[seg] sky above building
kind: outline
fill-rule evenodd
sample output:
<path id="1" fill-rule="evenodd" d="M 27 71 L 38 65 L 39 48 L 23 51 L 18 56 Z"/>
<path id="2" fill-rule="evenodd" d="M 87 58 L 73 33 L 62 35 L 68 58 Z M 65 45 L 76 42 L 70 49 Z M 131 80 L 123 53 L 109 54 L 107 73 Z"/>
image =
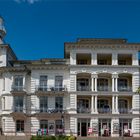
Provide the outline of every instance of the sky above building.
<path id="1" fill-rule="evenodd" d="M 128 42 L 140 42 L 140 0 L 0 0 L 0 15 L 4 18 L 5 22 L 5 26 L 7 31 L 7 34 L 5 38 L 5 42 L 9 44 L 13 49 L 19 59 L 28 59 L 53 58 L 64 58 L 64 42 L 69 42 L 76 41 L 77 38 L 123 38 L 128 39 Z"/>

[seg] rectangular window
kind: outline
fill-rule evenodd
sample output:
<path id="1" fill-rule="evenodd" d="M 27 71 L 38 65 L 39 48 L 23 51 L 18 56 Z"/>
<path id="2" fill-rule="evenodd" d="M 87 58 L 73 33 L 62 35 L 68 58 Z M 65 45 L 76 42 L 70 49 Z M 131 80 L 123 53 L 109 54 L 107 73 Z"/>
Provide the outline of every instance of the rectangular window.
<path id="1" fill-rule="evenodd" d="M 41 75 L 40 78 L 40 90 L 43 91 L 47 91 L 47 85 L 48 79 L 46 75 Z"/>
<path id="2" fill-rule="evenodd" d="M 14 111 L 17 112 L 22 112 L 23 110 L 23 101 L 24 97 L 20 96 L 15 96 L 14 99 Z"/>
<path id="3" fill-rule="evenodd" d="M 55 90 L 58 91 L 62 91 L 63 89 L 63 76 L 55 76 Z"/>
<path id="4" fill-rule="evenodd" d="M 63 97 L 56 97 L 55 100 L 55 108 L 59 110 L 58 111 L 60 110 L 61 112 L 63 108 Z"/>
<path id="5" fill-rule="evenodd" d="M 40 120 L 40 129 L 48 129 L 48 120 Z"/>
<path id="6" fill-rule="evenodd" d="M 48 106 L 48 97 L 44 96 L 45 97 L 40 97 L 40 112 L 47 112 Z"/>
<path id="7" fill-rule="evenodd" d="M 14 77 L 14 82 L 13 89 L 15 90 L 19 90 L 17 91 L 23 90 L 23 76 L 22 75 L 18 75 Z"/>
<path id="8" fill-rule="evenodd" d="M 17 120 L 16 123 L 16 132 L 24 132 L 24 120 Z"/>

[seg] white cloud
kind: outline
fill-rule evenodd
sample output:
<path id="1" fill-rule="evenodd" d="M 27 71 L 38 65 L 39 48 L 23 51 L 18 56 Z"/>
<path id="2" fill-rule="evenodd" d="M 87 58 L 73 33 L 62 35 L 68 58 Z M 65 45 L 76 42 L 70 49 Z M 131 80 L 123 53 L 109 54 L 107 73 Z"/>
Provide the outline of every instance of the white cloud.
<path id="1" fill-rule="evenodd" d="M 34 3 L 42 0 L 13 0 L 18 3 L 26 2 L 30 4 L 34 4 Z"/>

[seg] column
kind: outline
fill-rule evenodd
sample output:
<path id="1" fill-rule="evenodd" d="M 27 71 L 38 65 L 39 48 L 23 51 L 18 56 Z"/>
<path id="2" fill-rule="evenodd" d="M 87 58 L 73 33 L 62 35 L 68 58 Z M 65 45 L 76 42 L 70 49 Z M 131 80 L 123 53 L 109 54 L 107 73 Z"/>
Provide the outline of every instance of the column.
<path id="1" fill-rule="evenodd" d="M 114 77 L 112 75 L 112 92 L 114 92 Z"/>
<path id="2" fill-rule="evenodd" d="M 96 54 L 95 52 L 91 54 L 92 58 L 91 59 L 91 65 L 97 65 L 97 52 Z"/>
<path id="3" fill-rule="evenodd" d="M 115 110 L 117 114 L 118 112 L 118 96 L 116 96 L 116 109 Z"/>
<path id="4" fill-rule="evenodd" d="M 117 93 L 118 91 L 118 77 L 116 77 L 115 80 L 115 89 Z"/>
<path id="5" fill-rule="evenodd" d="M 139 65 L 138 52 L 136 52 L 132 54 L 132 65 Z"/>
<path id="6" fill-rule="evenodd" d="M 72 50 L 70 53 L 70 64 L 72 65 L 76 65 L 76 54 L 75 50 Z"/>
<path id="7" fill-rule="evenodd" d="M 95 78 L 95 82 L 94 89 L 95 87 L 95 92 L 97 92 L 97 75 Z"/>
<path id="8" fill-rule="evenodd" d="M 94 111 L 94 96 L 92 94 L 91 99 L 91 113 L 95 112 Z"/>
<path id="9" fill-rule="evenodd" d="M 97 113 L 98 112 L 97 109 L 97 95 L 95 95 L 95 112 Z"/>
<path id="10" fill-rule="evenodd" d="M 118 65 L 118 54 L 116 53 L 112 53 L 112 65 Z"/>
<path id="11" fill-rule="evenodd" d="M 91 90 L 94 91 L 94 79 L 95 78 L 91 77 Z"/>
<path id="12" fill-rule="evenodd" d="M 114 109 L 114 94 L 112 97 L 112 112 L 113 114 L 115 110 Z"/>

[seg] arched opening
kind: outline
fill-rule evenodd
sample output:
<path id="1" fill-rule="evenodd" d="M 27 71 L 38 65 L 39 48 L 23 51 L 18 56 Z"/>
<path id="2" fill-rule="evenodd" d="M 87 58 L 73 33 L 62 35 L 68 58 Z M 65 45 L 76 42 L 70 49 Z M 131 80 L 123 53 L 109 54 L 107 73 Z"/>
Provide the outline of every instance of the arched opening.
<path id="1" fill-rule="evenodd" d="M 119 76 L 118 81 L 118 91 L 122 92 L 125 91 L 132 91 L 132 74 L 129 74 L 124 73 L 117 75 Z"/>
<path id="2" fill-rule="evenodd" d="M 106 73 L 102 73 L 98 75 L 97 84 L 97 90 L 100 91 L 110 91 L 111 89 L 111 84 L 112 86 L 111 81 L 111 74 Z"/>
<path id="3" fill-rule="evenodd" d="M 77 91 L 90 91 L 91 89 L 91 74 L 87 73 L 80 73 L 78 74 L 77 75 Z"/>

